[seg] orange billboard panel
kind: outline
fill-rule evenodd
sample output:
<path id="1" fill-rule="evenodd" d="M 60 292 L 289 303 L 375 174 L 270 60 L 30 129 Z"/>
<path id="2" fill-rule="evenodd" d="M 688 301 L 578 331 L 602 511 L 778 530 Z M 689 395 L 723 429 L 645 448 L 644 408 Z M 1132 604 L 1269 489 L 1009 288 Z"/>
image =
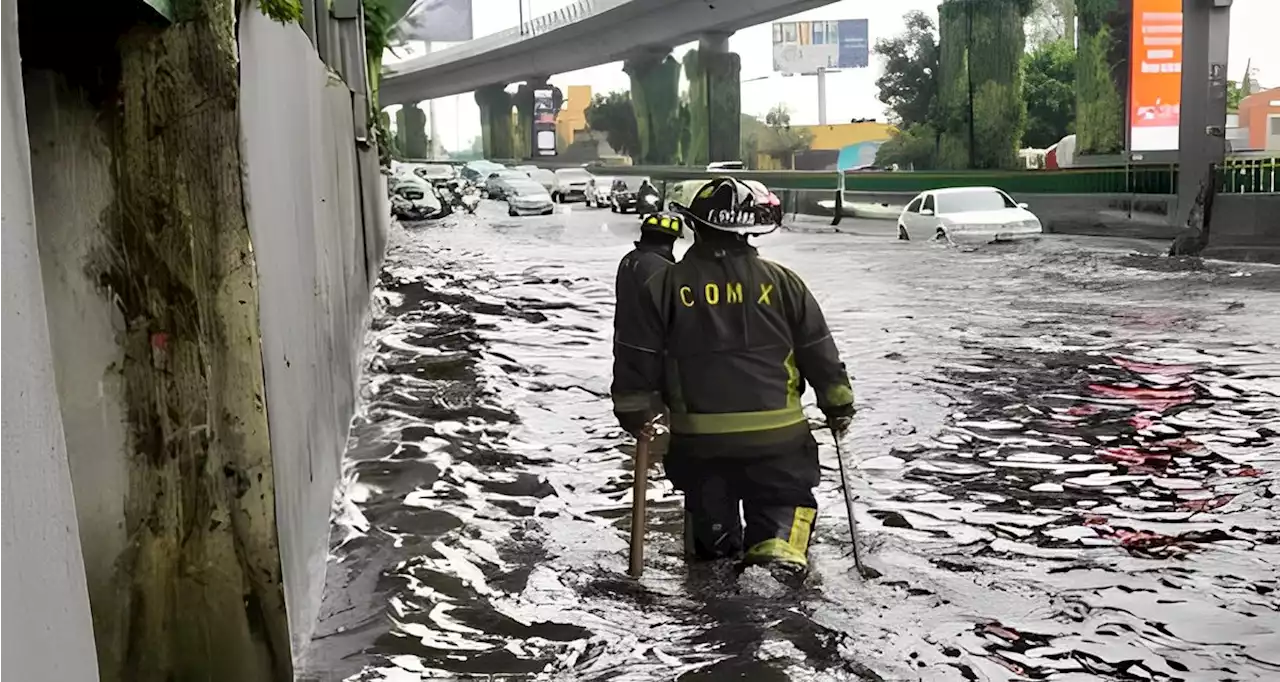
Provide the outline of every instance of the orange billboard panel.
<path id="1" fill-rule="evenodd" d="M 1130 149 L 1136 151 L 1176 150 L 1177 146 L 1180 109 L 1182 55 L 1182 0 L 1132 0 L 1133 13 L 1130 55 L 1129 103 Z"/>

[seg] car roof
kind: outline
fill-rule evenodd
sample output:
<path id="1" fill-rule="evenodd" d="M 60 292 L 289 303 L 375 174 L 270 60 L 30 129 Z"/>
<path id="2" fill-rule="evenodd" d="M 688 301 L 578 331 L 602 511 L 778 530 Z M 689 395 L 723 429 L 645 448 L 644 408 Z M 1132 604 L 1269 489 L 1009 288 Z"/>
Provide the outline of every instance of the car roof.
<path id="1" fill-rule="evenodd" d="M 998 188 L 990 186 L 967 186 L 963 187 L 951 187 L 928 190 L 925 193 L 944 194 L 949 194 L 966 193 L 978 191 L 991 192 L 1000 192 Z"/>
<path id="2" fill-rule="evenodd" d="M 508 183 L 509 188 L 525 188 L 536 189 L 540 191 L 545 191 L 545 188 L 539 183 L 529 178 L 523 178 L 521 179 L 515 179 Z"/>
<path id="3" fill-rule="evenodd" d="M 568 168 L 560 168 L 553 171 L 557 174 L 566 173 L 585 174 L 589 175 L 589 173 L 586 169 L 579 167 L 570 167 Z"/>

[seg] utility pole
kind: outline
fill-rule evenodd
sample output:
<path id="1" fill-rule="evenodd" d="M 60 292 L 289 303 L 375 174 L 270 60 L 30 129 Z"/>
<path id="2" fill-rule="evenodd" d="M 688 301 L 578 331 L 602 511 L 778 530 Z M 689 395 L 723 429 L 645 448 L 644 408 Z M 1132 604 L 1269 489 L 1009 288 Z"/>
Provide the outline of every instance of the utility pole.
<path id="1" fill-rule="evenodd" d="M 819 125 L 827 125 L 826 90 L 826 77 L 827 69 L 824 67 L 819 67 L 816 74 L 817 80 L 818 104 L 818 121 Z"/>
<path id="2" fill-rule="evenodd" d="M 1230 8 L 1233 0 L 1183 0 L 1183 30 L 1179 143 L 1179 164 L 1177 225 L 1186 226 L 1202 187 L 1214 183 L 1213 168 L 1221 164 L 1225 157 L 1226 91 Z"/>

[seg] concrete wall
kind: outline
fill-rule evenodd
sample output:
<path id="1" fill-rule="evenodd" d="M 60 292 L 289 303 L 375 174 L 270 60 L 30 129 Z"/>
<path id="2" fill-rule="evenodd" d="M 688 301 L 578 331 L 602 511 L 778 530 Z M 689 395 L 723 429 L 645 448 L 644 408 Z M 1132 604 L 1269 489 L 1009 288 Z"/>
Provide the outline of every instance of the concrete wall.
<path id="1" fill-rule="evenodd" d="M 129 488 L 129 432 L 125 419 L 125 397 L 121 369 L 125 355 L 116 337 L 125 327 L 110 295 L 102 293 L 87 267 L 93 251 L 108 248 L 101 218 L 115 199 L 107 134 L 83 92 L 67 86 L 61 76 L 48 71 L 28 73 L 26 94 L 32 157 L 32 175 L 36 188 L 35 205 L 52 348 L 58 366 L 57 381 L 89 589 L 94 601 L 95 630 L 104 652 L 119 653 L 124 647 L 127 596 L 117 582 L 117 560 L 127 547 L 126 504 Z M 103 669 L 114 669 L 116 661 L 103 661 Z"/>
<path id="2" fill-rule="evenodd" d="M 1280 216 L 1280 194 L 1220 194 L 1215 197 L 1212 209 L 1209 242 L 1203 254 L 1205 257 L 1280 263 Z"/>
<path id="3" fill-rule="evenodd" d="M 97 681 L 98 673 L 83 562 L 62 421 L 60 415 L 37 243 L 22 79 L 18 54 L 15 0 L 3 0 L 3 94 L 2 98 L 3 156 L 2 283 L 3 405 L 1 429 L 3 468 L 0 485 L 0 522 L 3 545 L 4 640 L 3 677 L 19 680 Z"/>
<path id="4" fill-rule="evenodd" d="M 241 70 L 241 116 L 249 225 L 259 266 L 260 306 L 269 421 L 276 483 L 276 506 L 287 604 L 295 658 L 310 638 L 321 594 L 328 547 L 329 512 L 354 403 L 362 336 L 372 283 L 379 267 L 388 221 L 382 176 L 370 168 L 368 155 L 358 151 L 353 128 L 353 98 L 348 86 L 328 71 L 299 27 L 276 24 L 249 6 L 242 15 L 239 35 L 242 63 L 256 66 Z"/>

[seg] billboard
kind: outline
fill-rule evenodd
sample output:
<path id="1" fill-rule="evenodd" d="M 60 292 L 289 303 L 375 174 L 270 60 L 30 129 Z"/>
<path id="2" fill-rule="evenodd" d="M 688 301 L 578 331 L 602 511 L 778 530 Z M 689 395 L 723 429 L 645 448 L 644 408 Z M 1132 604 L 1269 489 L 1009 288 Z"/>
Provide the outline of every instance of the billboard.
<path id="1" fill-rule="evenodd" d="M 775 22 L 772 26 L 773 71 L 785 74 L 811 74 L 823 69 L 866 68 L 869 64 L 869 37 L 868 20 L 863 19 L 832 21 Z"/>
<path id="2" fill-rule="evenodd" d="M 534 151 L 537 156 L 556 156 L 557 152 L 556 125 L 556 114 L 554 100 L 554 89 L 547 88 L 533 90 L 533 122 L 532 129 L 534 137 Z"/>
<path id="3" fill-rule="evenodd" d="M 1132 29 L 1130 48 L 1130 66 L 1128 119 L 1130 151 L 1155 151 L 1174 150 L 1178 149 L 1181 84 L 1182 50 L 1182 0 L 1133 0 Z"/>
<path id="4" fill-rule="evenodd" d="M 460 42 L 469 41 L 473 39 L 472 6 L 471 0 L 415 0 L 397 27 L 400 39 L 429 42 Z"/>

